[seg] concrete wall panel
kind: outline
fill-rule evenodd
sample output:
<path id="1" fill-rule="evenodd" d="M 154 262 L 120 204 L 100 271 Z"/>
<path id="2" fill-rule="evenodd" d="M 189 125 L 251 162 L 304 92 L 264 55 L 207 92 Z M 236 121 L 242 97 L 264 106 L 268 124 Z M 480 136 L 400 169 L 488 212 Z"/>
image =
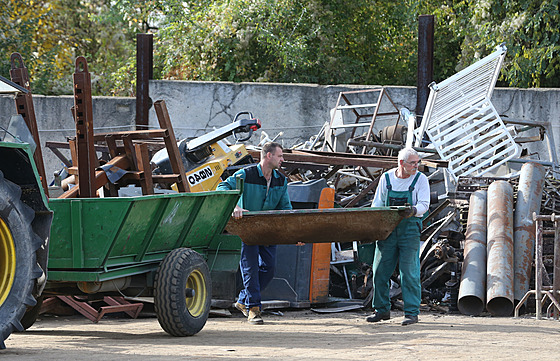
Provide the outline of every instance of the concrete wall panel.
<path id="1" fill-rule="evenodd" d="M 164 99 L 178 138 L 196 137 L 230 122 L 237 112 L 249 111 L 263 122 L 263 129 L 271 138 L 284 131 L 280 139 L 287 148 L 304 141 L 318 133 L 322 125 L 330 120 L 329 110 L 334 107 L 340 91 L 370 89 L 374 86 L 327 86 L 304 84 L 241 83 L 221 82 L 166 81 L 154 80 L 150 82 L 150 96 L 153 101 Z M 551 122 L 556 146 L 560 143 L 560 89 L 520 89 L 500 88 L 495 90 L 492 100 L 499 113 L 518 120 Z M 48 96 L 34 95 L 34 103 L 42 145 L 47 141 L 63 141 L 74 133 L 75 128 L 70 109 L 73 104 L 73 96 Z M 93 104 L 94 127 L 97 132 L 128 130 L 134 129 L 135 115 L 135 98 L 94 97 Z M 386 91 L 398 108 L 405 107 L 413 111 L 416 105 L 416 87 L 389 87 Z M 10 116 L 16 112 L 13 97 L 4 95 L 0 99 L 0 126 L 7 127 Z M 46 171 L 48 175 L 61 168 L 61 162 L 48 150 L 44 150 Z M 150 127 L 159 128 L 153 107 L 150 111 Z M 530 152 L 545 154 L 543 147 L 531 146 Z M 259 142 L 260 130 L 248 143 L 255 144 Z M 387 124 L 381 122 L 378 129 Z"/>

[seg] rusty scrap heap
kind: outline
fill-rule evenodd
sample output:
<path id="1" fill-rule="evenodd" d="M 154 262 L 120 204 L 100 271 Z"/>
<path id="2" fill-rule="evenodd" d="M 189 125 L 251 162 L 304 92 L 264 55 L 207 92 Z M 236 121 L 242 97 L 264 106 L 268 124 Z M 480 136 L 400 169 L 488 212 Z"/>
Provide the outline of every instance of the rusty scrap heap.
<path id="1" fill-rule="evenodd" d="M 548 311 L 557 314 L 560 283 L 560 249 L 558 233 L 548 229 L 558 221 L 554 215 L 560 213 L 560 188 L 558 164 L 550 123 L 508 119 L 499 115 L 490 99 L 507 49 L 500 45 L 494 53 L 438 84 L 432 82 L 424 114 L 416 117 L 406 109 L 398 109 L 385 88 L 341 92 L 327 122 L 318 133 L 308 140 L 284 151 L 283 170 L 292 182 L 312 182 L 320 180 L 335 192 L 334 200 L 338 207 L 370 207 L 381 173 L 397 166 L 397 152 L 405 146 L 415 148 L 423 158 L 419 169 L 428 176 L 431 188 L 431 207 L 423 220 L 422 243 L 419 256 L 424 303 L 431 309 L 447 312 L 459 311 L 469 315 L 479 315 L 486 311 L 493 315 L 504 316 L 531 308 L 528 299 L 536 295 L 536 311 L 539 316 L 544 299 Z M 50 142 L 46 145 L 67 165 L 70 176 L 62 182 L 62 198 L 95 197 L 99 189 L 104 189 L 106 196 L 118 196 L 118 187 L 130 184 L 140 185 L 143 195 L 175 185 L 180 192 L 190 191 L 185 170 L 164 101 L 157 101 L 154 105 L 161 129 L 93 134 L 92 115 L 91 82 L 85 58 L 79 57 L 74 78 L 75 104 L 72 110 L 76 124 L 76 136 L 67 143 Z M 330 296 L 364 300 L 364 307 L 370 307 L 372 290 L 371 267 L 375 244 L 339 243 L 333 239 L 331 250 Z M 152 155 L 163 148 L 167 149 L 171 170 L 166 174 L 153 173 Z M 391 281 L 391 295 L 395 308 L 401 305 L 399 280 L 396 273 Z M 254 160 L 259 161 L 259 149 L 247 150 Z M 70 150 L 71 161 L 62 156 L 61 148 Z M 539 241 L 536 234 L 537 224 L 543 229 Z M 549 160 L 537 159 L 539 154 L 547 153 Z M 536 290 L 529 290 L 534 283 Z"/>
<path id="2" fill-rule="evenodd" d="M 406 108 L 399 111 L 385 88 L 341 92 L 329 119 L 316 136 L 285 151 L 284 169 L 291 180 L 307 182 L 322 178 L 336 191 L 335 200 L 340 207 L 370 207 L 380 175 L 397 164 L 397 151 L 406 146 L 415 148 L 422 156 L 421 171 L 429 176 L 432 193 L 430 210 L 423 221 L 422 244 L 420 252 L 421 276 L 424 303 L 432 309 L 448 312 L 458 311 L 470 315 L 478 315 L 486 311 L 495 316 L 512 315 L 517 305 L 517 311 L 531 308 L 527 301 L 534 276 L 535 224 L 533 214 L 558 214 L 560 197 L 558 177 L 558 164 L 550 124 L 507 119 L 499 115 L 490 100 L 506 51 L 505 46 L 499 46 L 494 53 L 438 84 L 432 82 L 426 108 L 420 123 Z M 330 296 L 364 299 L 363 306 L 371 307 L 371 268 L 374 244 L 338 244 L 334 242 L 332 248 Z M 560 255 L 557 236 L 553 253 L 554 232 L 544 230 L 544 256 L 539 271 L 539 282 L 544 282 L 541 288 L 556 307 L 560 280 Z M 398 275 L 394 274 L 391 284 L 391 294 L 394 308 L 401 304 Z M 549 156 L 548 160 L 535 159 L 544 147 Z M 544 217 L 544 224 L 550 226 L 552 219 Z"/>

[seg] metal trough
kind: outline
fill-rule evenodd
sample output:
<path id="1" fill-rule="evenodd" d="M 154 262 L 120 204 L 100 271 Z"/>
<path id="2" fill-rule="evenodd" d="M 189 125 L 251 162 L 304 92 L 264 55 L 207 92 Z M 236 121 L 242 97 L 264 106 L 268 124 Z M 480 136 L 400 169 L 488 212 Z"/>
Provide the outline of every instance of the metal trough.
<path id="1" fill-rule="evenodd" d="M 411 212 L 411 207 L 379 207 L 375 208 L 361 208 L 349 209 L 345 208 L 271 211 L 248 212 L 240 219 L 231 218 L 226 227 L 226 232 L 239 236 L 245 244 L 252 245 L 295 244 L 299 242 L 312 243 L 347 242 L 355 241 L 370 242 L 386 239 L 403 218 L 407 217 Z"/>

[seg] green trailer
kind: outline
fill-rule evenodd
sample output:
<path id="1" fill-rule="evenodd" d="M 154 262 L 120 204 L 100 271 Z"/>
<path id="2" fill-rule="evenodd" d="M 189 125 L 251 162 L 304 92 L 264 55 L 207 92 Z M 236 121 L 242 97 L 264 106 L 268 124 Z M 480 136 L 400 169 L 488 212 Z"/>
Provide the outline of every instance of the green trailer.
<path id="1" fill-rule="evenodd" d="M 211 272 L 235 272 L 239 260 L 240 238 L 222 233 L 240 195 L 240 190 L 192 193 L 166 194 L 123 198 L 55 199 L 49 201 L 50 208 L 54 211 L 48 265 L 48 280 L 43 295 L 58 295 L 62 294 L 83 295 L 110 294 L 154 298 L 155 310 L 160 324 L 165 331 L 174 336 L 193 335 L 202 329 L 208 317 L 212 295 Z"/>
<path id="2" fill-rule="evenodd" d="M 0 142 L 0 253 L 0 349 L 4 347 L 4 340 L 14 331 L 21 331 L 33 325 L 44 297 L 67 295 L 84 299 L 102 299 L 104 295 L 153 297 L 158 321 L 164 330 L 173 336 L 188 336 L 200 331 L 208 318 L 212 296 L 212 276 L 217 274 L 220 281 L 231 284 L 238 266 L 241 243 L 240 237 L 223 232 L 241 193 L 241 184 L 238 190 L 163 194 L 123 198 L 48 199 L 44 193 L 29 144 L 18 142 Z M 229 281 L 224 275 L 230 275 Z"/>

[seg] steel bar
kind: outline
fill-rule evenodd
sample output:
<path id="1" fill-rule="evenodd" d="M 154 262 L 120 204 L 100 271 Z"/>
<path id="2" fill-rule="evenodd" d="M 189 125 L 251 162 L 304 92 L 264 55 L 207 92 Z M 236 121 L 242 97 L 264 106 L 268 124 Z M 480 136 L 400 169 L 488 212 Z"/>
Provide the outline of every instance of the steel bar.
<path id="1" fill-rule="evenodd" d="M 117 139 L 121 139 L 121 141 L 123 137 L 129 137 L 134 140 L 147 139 L 157 138 L 162 137 L 166 137 L 167 133 L 165 129 L 154 129 L 150 130 L 125 131 L 106 133 L 98 133 L 94 135 L 94 141 L 99 142 L 104 141 L 107 136 L 115 137 Z"/>
<path id="2" fill-rule="evenodd" d="M 480 190 L 473 193 L 470 198 L 464 253 L 463 270 L 460 284 L 458 300 L 458 308 L 460 312 L 466 315 L 479 315 L 484 311 L 486 287 L 487 232 L 487 191 Z"/>
<path id="3" fill-rule="evenodd" d="M 190 188 L 186 178 L 184 167 L 177 144 L 176 139 L 165 101 L 163 100 L 159 100 L 154 103 L 156 113 L 160 127 L 165 131 L 165 135 L 163 137 L 167 150 L 173 173 L 178 175 L 177 186 L 179 192 L 190 192 Z"/>
<path id="4" fill-rule="evenodd" d="M 417 92 L 416 113 L 418 116 L 416 120 L 416 126 L 420 126 L 421 121 L 420 116 L 424 113 L 429 94 L 429 89 L 428 85 L 433 81 L 433 67 L 434 45 L 434 15 L 419 15 L 418 32 L 418 53 L 417 76 Z"/>
<path id="5" fill-rule="evenodd" d="M 559 295 L 556 286 L 543 286 L 543 277 L 546 273 L 543 262 L 543 234 L 550 233 L 543 231 L 542 221 L 550 221 L 554 222 L 555 232 L 555 237 L 554 241 L 555 245 L 555 260 L 553 272 L 555 276 L 560 273 L 559 269 L 560 265 L 556 263 L 560 252 L 560 247 L 557 247 L 560 241 L 560 233 L 559 228 L 560 217 L 554 214 L 545 216 L 533 213 L 533 219 L 535 223 L 536 233 L 535 269 L 535 290 L 528 291 L 517 306 L 516 305 L 514 316 L 518 317 L 518 312 L 521 307 L 522 303 L 526 301 L 530 295 L 535 295 L 536 307 L 536 319 L 542 319 L 542 307 L 544 302 L 547 298 L 553 303 L 547 309 L 549 312 L 551 307 L 555 307 L 554 311 L 555 315 L 560 311 L 560 303 L 558 299 Z M 554 281 L 557 282 L 556 276 Z"/>
<path id="6" fill-rule="evenodd" d="M 326 152 L 294 150 L 285 149 L 283 155 L 285 161 L 308 163 L 323 164 L 333 166 L 343 166 L 366 167 L 389 169 L 397 166 L 397 157 L 379 156 L 334 152 Z M 436 167 L 446 167 L 448 163 L 437 160 L 423 160 L 424 163 L 430 162 L 431 166 Z M 255 150 L 248 150 L 249 153 L 257 162 L 260 158 L 260 152 Z"/>
<path id="7" fill-rule="evenodd" d="M 137 67 L 136 102 L 136 130 L 147 129 L 149 122 L 149 109 L 152 104 L 152 102 L 149 96 L 149 81 L 153 76 L 153 34 L 137 34 Z"/>
<path id="8" fill-rule="evenodd" d="M 554 226 L 555 231 L 554 244 L 553 274 L 553 280 L 552 297 L 557 301 L 555 302 L 560 302 L 560 297 L 559 293 L 560 289 L 560 228 L 558 222 L 559 221 L 555 221 Z M 553 314 L 554 318 L 558 320 L 560 308 L 556 307 Z"/>
<path id="9" fill-rule="evenodd" d="M 74 92 L 74 105 L 73 110 L 76 126 L 76 144 L 78 160 L 78 174 L 79 196 L 83 198 L 90 198 L 95 197 L 96 189 L 94 186 L 95 174 L 95 169 L 97 165 L 97 159 L 94 147 L 93 134 L 93 121 L 91 83 L 91 76 L 88 71 L 87 62 L 85 58 L 81 56 L 76 59 L 75 66 L 75 73 L 73 74 Z"/>
<path id="10" fill-rule="evenodd" d="M 347 143 L 350 146 L 365 146 L 375 148 L 385 148 L 395 150 L 400 150 L 404 148 L 404 145 L 393 144 L 387 143 L 382 143 L 371 141 L 353 139 L 349 139 Z M 429 148 L 415 147 L 411 147 L 419 152 L 437 154 L 436 150 Z"/>
<path id="11" fill-rule="evenodd" d="M 383 96 L 386 96 L 394 106 L 394 104 L 390 97 L 384 88 L 382 88 L 374 110 L 368 130 L 366 134 L 366 140 L 371 140 L 374 129 L 375 122 L 377 117 L 382 100 Z M 366 154 L 367 152 L 367 147 L 363 147 L 361 153 L 362 154 Z M 354 128 L 352 132 L 352 137 L 351 135 L 352 139 L 355 135 L 356 128 Z M 396 112 L 399 116 L 397 119 L 397 124 L 399 119 L 400 115 L 397 108 L 395 107 Z"/>
<path id="12" fill-rule="evenodd" d="M 535 227 L 532 217 L 533 213 L 539 213 L 541 203 L 545 172 L 545 168 L 541 165 L 536 163 L 526 163 L 521 168 L 514 215 L 514 302 L 519 302 L 529 289 L 529 285 L 534 254 L 533 251 L 535 247 Z"/>
<path id="13" fill-rule="evenodd" d="M 46 195 L 48 196 L 48 188 L 47 179 L 44 166 L 42 150 L 36 119 L 28 72 L 28 70 L 25 66 L 22 57 L 18 52 L 12 54 L 10 59 L 11 65 L 10 76 L 12 81 L 17 84 L 28 90 L 26 94 L 20 93 L 16 95 L 15 100 L 17 111 L 23 118 L 32 136 L 36 146 L 33 156 L 37 169 L 41 178 L 41 183 Z"/>
<path id="14" fill-rule="evenodd" d="M 543 244 L 542 231 L 543 227 L 542 222 L 537 222 L 536 227 L 536 236 L 538 241 L 536 246 L 535 263 L 535 270 L 536 268 L 535 277 L 535 283 L 536 315 L 536 319 L 541 319 L 542 305 L 541 295 L 542 293 L 542 270 L 541 263 L 542 265 L 543 248 Z M 533 217 L 536 221 L 539 218 L 535 215 Z"/>
<path id="15" fill-rule="evenodd" d="M 492 183 L 488 190 L 487 233 L 487 301 L 486 308 L 493 316 L 508 316 L 512 314 L 514 308 L 513 289 L 513 188 L 508 182 L 499 180 Z"/>

